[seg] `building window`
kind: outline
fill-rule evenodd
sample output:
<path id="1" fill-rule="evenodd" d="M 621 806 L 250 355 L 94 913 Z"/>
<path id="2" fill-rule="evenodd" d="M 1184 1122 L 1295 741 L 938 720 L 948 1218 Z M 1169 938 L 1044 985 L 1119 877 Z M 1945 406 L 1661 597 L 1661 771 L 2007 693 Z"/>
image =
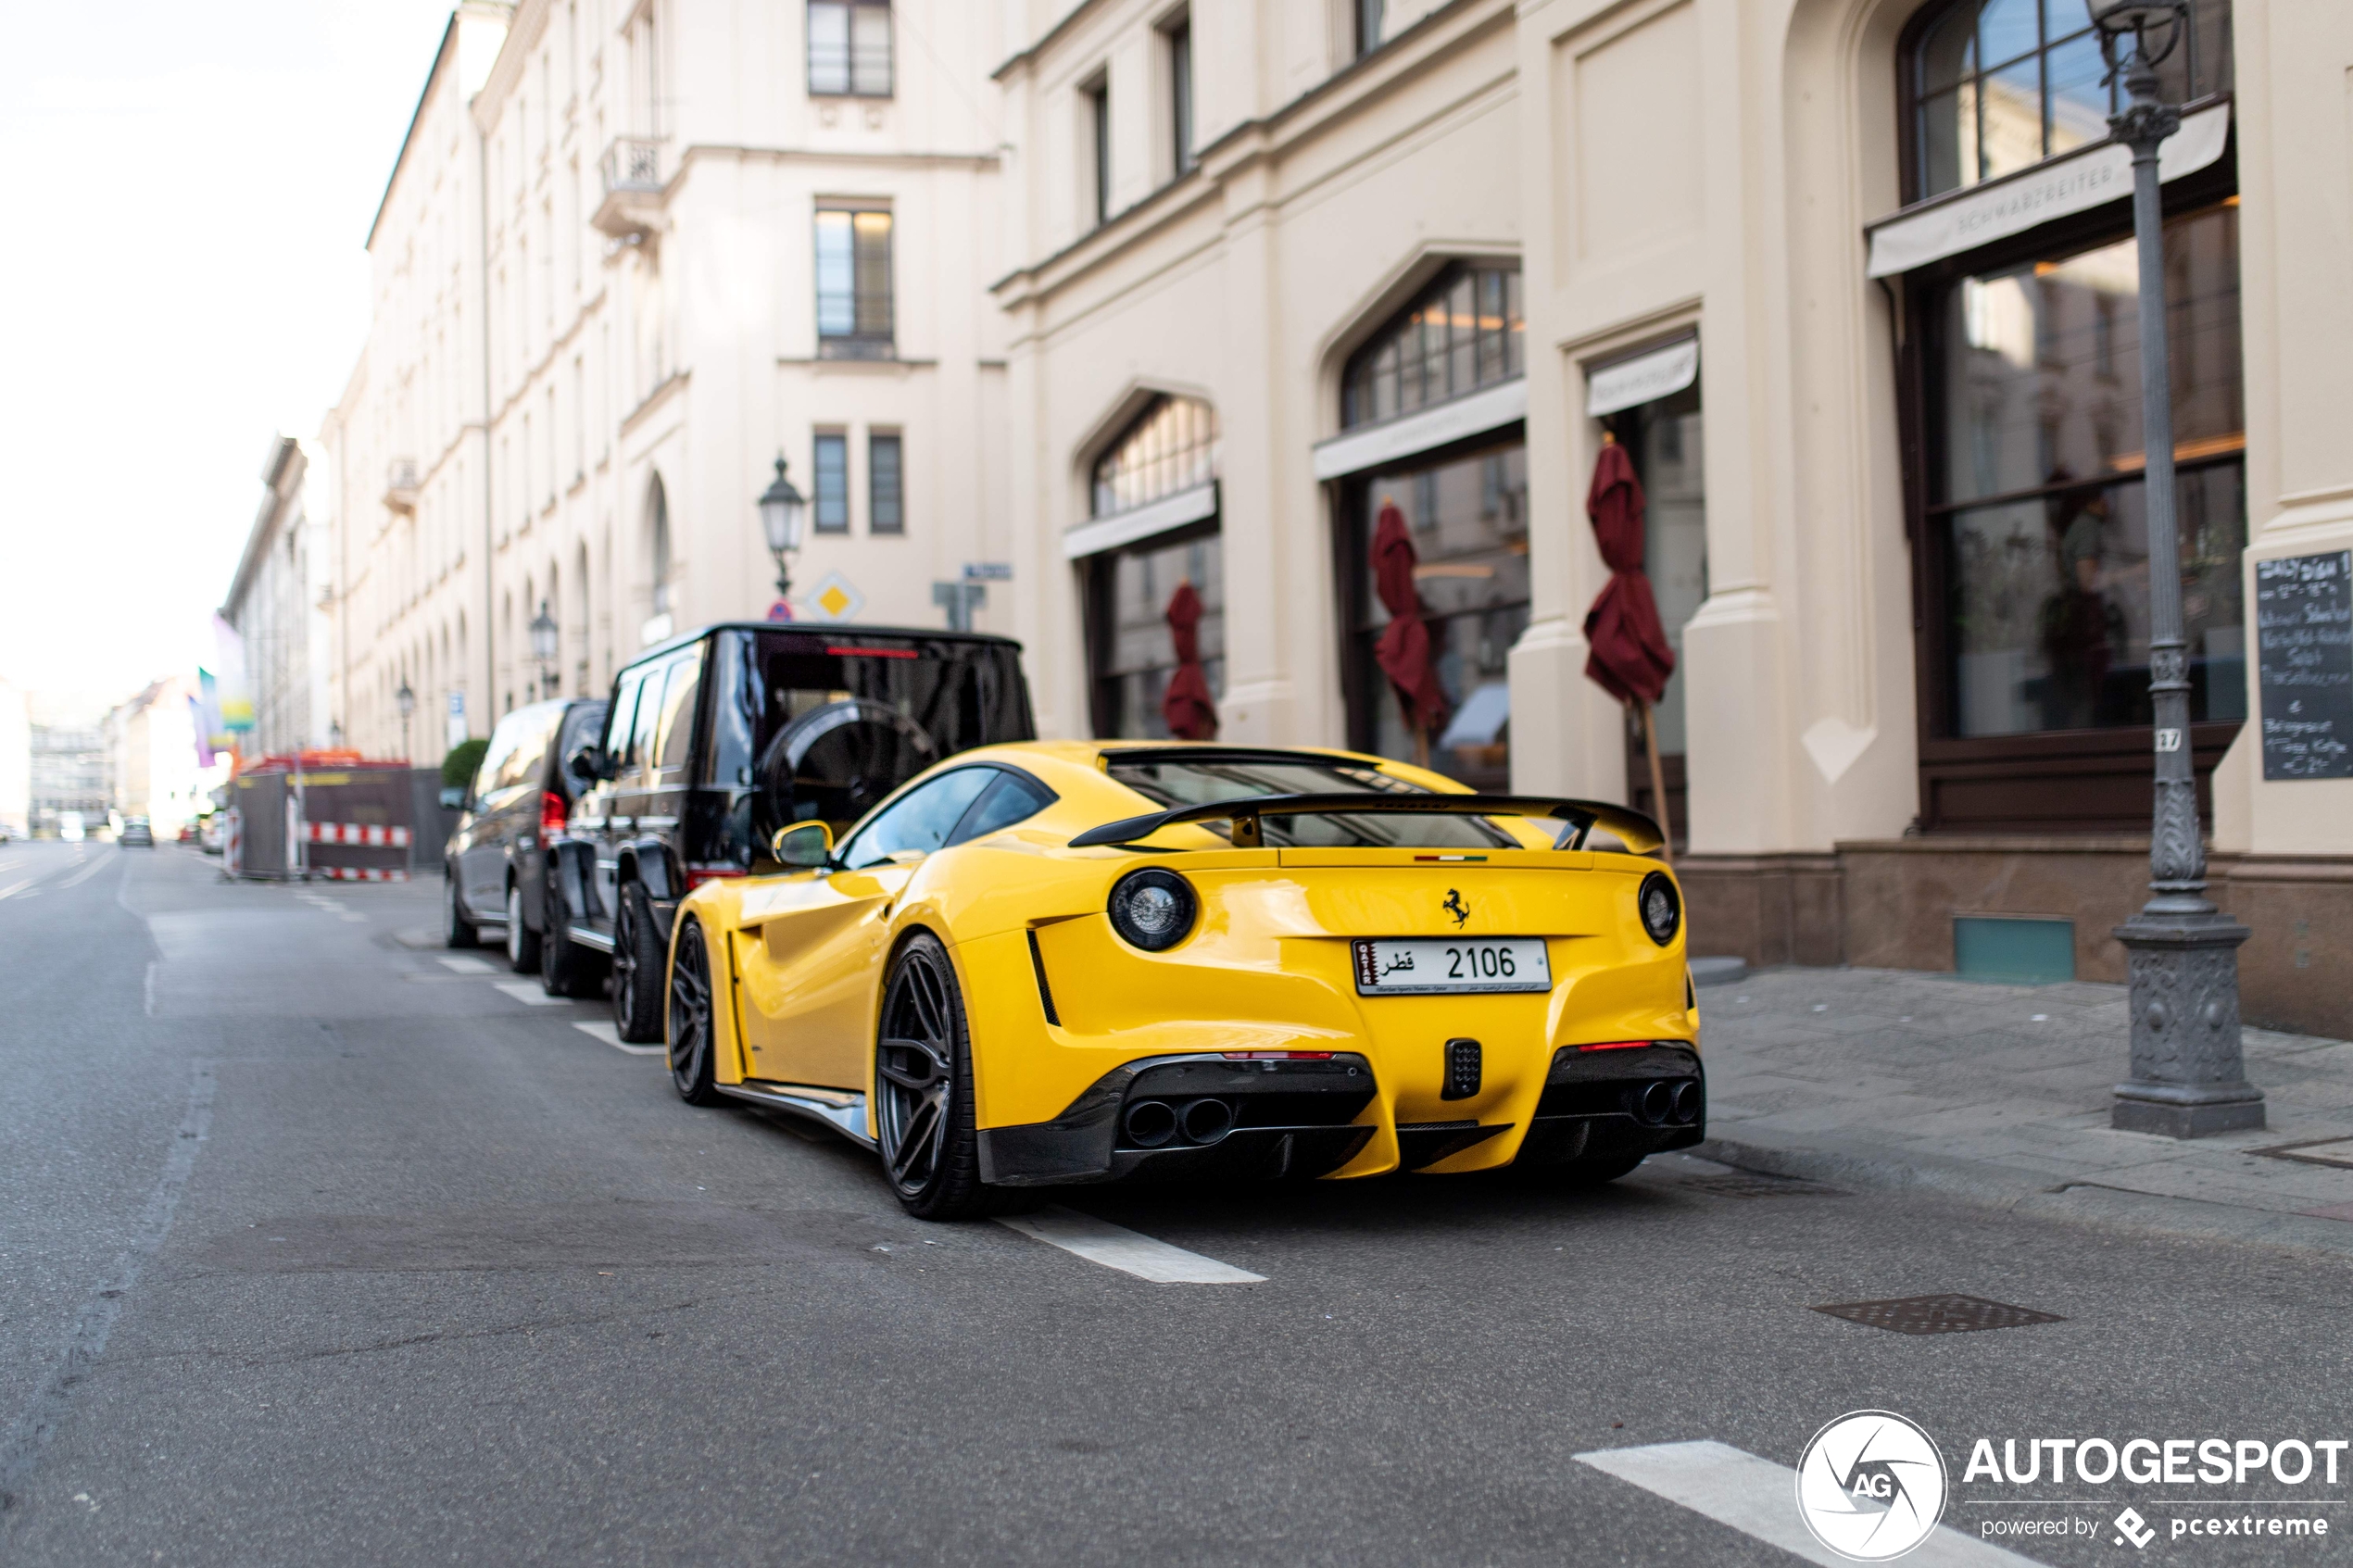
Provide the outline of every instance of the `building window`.
<path id="1" fill-rule="evenodd" d="M 1216 475 L 1219 458 L 1219 431 L 1214 408 L 1195 399 L 1163 395 L 1150 404 L 1094 465 L 1089 513 L 1096 518 L 1108 517 L 1211 482 Z"/>
<path id="2" fill-rule="evenodd" d="M 1352 0 L 1354 30 L 1354 55 L 1360 58 L 1378 48 L 1381 43 L 1385 16 L 1385 0 Z"/>
<path id="3" fill-rule="evenodd" d="M 1107 80 L 1100 80 L 1092 85 L 1080 90 L 1090 160 L 1089 176 L 1092 225 L 1099 226 L 1107 221 L 1111 214 L 1111 129 L 1110 96 Z"/>
<path id="4" fill-rule="evenodd" d="M 1906 73 L 1913 139 L 1912 199 L 1921 199 L 2018 171 L 2042 160 L 2107 138 L 2120 88 L 2109 82 L 2083 0 L 1958 0 L 1916 24 Z M 2181 44 L 2159 68 L 2164 100 L 2180 104 L 2217 92 L 2231 80 L 2231 19 L 2228 0 L 2192 0 L 2192 25 Z"/>
<path id="5" fill-rule="evenodd" d="M 814 490 L 812 524 L 815 532 L 823 533 L 846 533 L 849 530 L 848 436 L 839 433 L 821 433 L 815 436 L 813 458 Z"/>
<path id="6" fill-rule="evenodd" d="M 892 289 L 892 214 L 880 208 L 822 208 L 815 214 L 816 312 L 821 358 L 891 358 L 895 353 Z"/>
<path id="7" fill-rule="evenodd" d="M 868 474 L 870 494 L 869 532 L 875 534 L 896 534 L 904 533 L 902 438 L 899 433 L 870 433 Z"/>
<path id="8" fill-rule="evenodd" d="M 1189 11 L 1181 15 L 1164 28 L 1167 56 L 1171 117 L 1172 176 L 1182 176 L 1195 166 L 1193 122 L 1192 57 Z"/>
<path id="9" fill-rule="evenodd" d="M 1348 427 L 1380 422 L 1523 374 L 1525 332 L 1517 262 L 1481 262 L 1454 263 L 1410 307 L 1352 356 L 1343 373 L 1342 424 Z"/>
<path id="10" fill-rule="evenodd" d="M 1921 327 L 1905 385 L 1918 547 L 1921 827 L 1930 832 L 2145 832 L 2150 733 L 2149 593 L 2136 300 L 2139 274 L 2130 211 L 2122 204 L 1919 268 L 1906 278 L 1906 316 Z M 2246 620 L 2239 568 L 2246 536 L 2245 419 L 2235 171 L 2230 158 L 2166 184 L 2164 232 L 2183 612 L 2188 642 L 2193 762 L 2203 782 L 2246 716 Z M 2080 3 L 1973 0 L 1934 9 L 1908 33 L 1905 77 L 1915 198 L 1967 187 L 2103 137 L 2109 95 Z M 2229 87 L 2230 11 L 2219 0 L 2195 0 L 2191 30 L 2164 68 L 2176 102 Z"/>
<path id="11" fill-rule="evenodd" d="M 893 92 L 892 27 L 888 0 L 811 0 L 808 8 L 809 92 L 813 95 L 891 96 Z"/>

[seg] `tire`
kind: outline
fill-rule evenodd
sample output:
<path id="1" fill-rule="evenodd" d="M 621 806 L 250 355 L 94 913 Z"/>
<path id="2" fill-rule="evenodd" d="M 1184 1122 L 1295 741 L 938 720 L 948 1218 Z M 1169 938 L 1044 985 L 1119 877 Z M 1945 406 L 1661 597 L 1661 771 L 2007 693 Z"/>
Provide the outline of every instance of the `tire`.
<path id="1" fill-rule="evenodd" d="M 603 978 L 606 966 L 604 955 L 570 938 L 568 912 L 561 907 L 560 895 L 555 880 L 555 869 L 551 866 L 547 882 L 540 945 L 540 975 L 543 990 L 553 997 L 589 997 L 596 995 Z"/>
<path id="2" fill-rule="evenodd" d="M 477 929 L 463 914 L 456 879 L 446 868 L 444 904 L 446 947 L 452 949 L 473 948 L 481 945 Z"/>
<path id="3" fill-rule="evenodd" d="M 623 1042 L 646 1044 L 663 1040 L 664 985 L 668 947 L 658 928 L 650 899 L 642 884 L 632 881 L 621 887 L 615 925 L 610 1000 L 617 1034 Z"/>
<path id="4" fill-rule="evenodd" d="M 665 1027 L 668 1063 L 672 1081 L 681 1098 L 692 1106 L 717 1106 L 725 1100 L 714 1085 L 713 1067 L 714 1045 L 711 983 L 708 951 L 699 922 L 689 916 L 677 932 L 668 977 Z"/>
<path id="5" fill-rule="evenodd" d="M 541 938 L 539 934 L 530 930 L 524 919 L 523 902 L 520 884 L 510 882 L 507 890 L 505 947 L 510 969 L 516 973 L 533 973 L 540 967 Z"/>
<path id="6" fill-rule="evenodd" d="M 876 1047 L 873 1123 L 887 1177 L 904 1209 L 916 1218 L 946 1222 L 1003 1212 L 1021 1205 L 1026 1194 L 987 1186 L 979 1177 L 969 1035 L 954 970 L 944 947 L 927 933 L 913 935 L 894 958 L 887 973 Z"/>

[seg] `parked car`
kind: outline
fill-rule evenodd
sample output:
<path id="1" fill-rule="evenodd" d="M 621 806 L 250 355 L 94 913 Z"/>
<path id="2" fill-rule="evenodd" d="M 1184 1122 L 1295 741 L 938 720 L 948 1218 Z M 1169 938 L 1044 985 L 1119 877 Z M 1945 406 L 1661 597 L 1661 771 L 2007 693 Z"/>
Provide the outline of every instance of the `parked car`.
<path id="1" fill-rule="evenodd" d="M 562 767 L 562 758 L 600 734 L 606 709 L 603 699 L 576 698 L 548 700 L 510 712 L 496 727 L 462 804 L 461 815 L 445 850 L 445 940 L 452 948 L 476 946 L 486 928 L 503 939 L 510 963 L 520 973 L 540 968 L 547 865 L 552 845 L 560 839 L 579 785 Z"/>
<path id="2" fill-rule="evenodd" d="M 153 848 L 156 843 L 149 818 L 143 815 L 132 815 L 125 818 L 116 841 L 120 847 L 142 847 Z"/>
<path id="3" fill-rule="evenodd" d="M 609 955 L 614 1024 L 625 1041 L 662 1039 L 664 964 L 678 901 L 701 882 L 770 869 L 773 834 L 796 822 L 824 821 L 838 834 L 906 781 L 942 759 L 977 746 L 1033 738 L 1035 724 L 1016 643 L 994 636 L 915 630 L 730 623 L 708 627 L 649 649 L 616 676 L 603 735 L 567 758 L 567 767 L 586 784 L 556 859 L 561 912 L 549 930 L 549 972 L 563 973 Z"/>

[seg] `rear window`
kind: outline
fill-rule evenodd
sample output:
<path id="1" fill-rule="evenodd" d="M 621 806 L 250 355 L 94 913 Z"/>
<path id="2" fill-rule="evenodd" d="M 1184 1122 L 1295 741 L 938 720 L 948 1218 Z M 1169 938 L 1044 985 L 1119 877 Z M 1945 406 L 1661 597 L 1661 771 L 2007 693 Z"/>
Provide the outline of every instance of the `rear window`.
<path id="1" fill-rule="evenodd" d="M 1306 754 L 1272 753 L 1159 752 L 1109 753 L 1105 765 L 1110 777 L 1164 809 L 1278 795 L 1375 792 L 1418 796 L 1429 792 L 1370 767 Z M 1359 813 L 1265 817 L 1261 825 L 1265 843 L 1271 847 L 1511 847 L 1516 842 L 1476 817 Z"/>

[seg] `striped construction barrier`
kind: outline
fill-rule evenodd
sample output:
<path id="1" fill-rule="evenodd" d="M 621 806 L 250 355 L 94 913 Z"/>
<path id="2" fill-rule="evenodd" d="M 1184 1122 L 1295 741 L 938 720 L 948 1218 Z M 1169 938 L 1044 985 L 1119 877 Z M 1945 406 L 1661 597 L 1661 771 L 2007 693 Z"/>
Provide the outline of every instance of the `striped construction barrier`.
<path id="1" fill-rule="evenodd" d="M 337 867 L 311 867 L 310 874 L 329 879 L 374 882 L 404 882 L 409 879 L 409 872 L 402 870 Z"/>
<path id="2" fill-rule="evenodd" d="M 373 847 L 408 847 L 411 841 L 411 830 L 405 826 L 389 826 L 346 823 L 310 822 L 307 824 L 308 840 L 312 843 L 357 846 Z"/>

